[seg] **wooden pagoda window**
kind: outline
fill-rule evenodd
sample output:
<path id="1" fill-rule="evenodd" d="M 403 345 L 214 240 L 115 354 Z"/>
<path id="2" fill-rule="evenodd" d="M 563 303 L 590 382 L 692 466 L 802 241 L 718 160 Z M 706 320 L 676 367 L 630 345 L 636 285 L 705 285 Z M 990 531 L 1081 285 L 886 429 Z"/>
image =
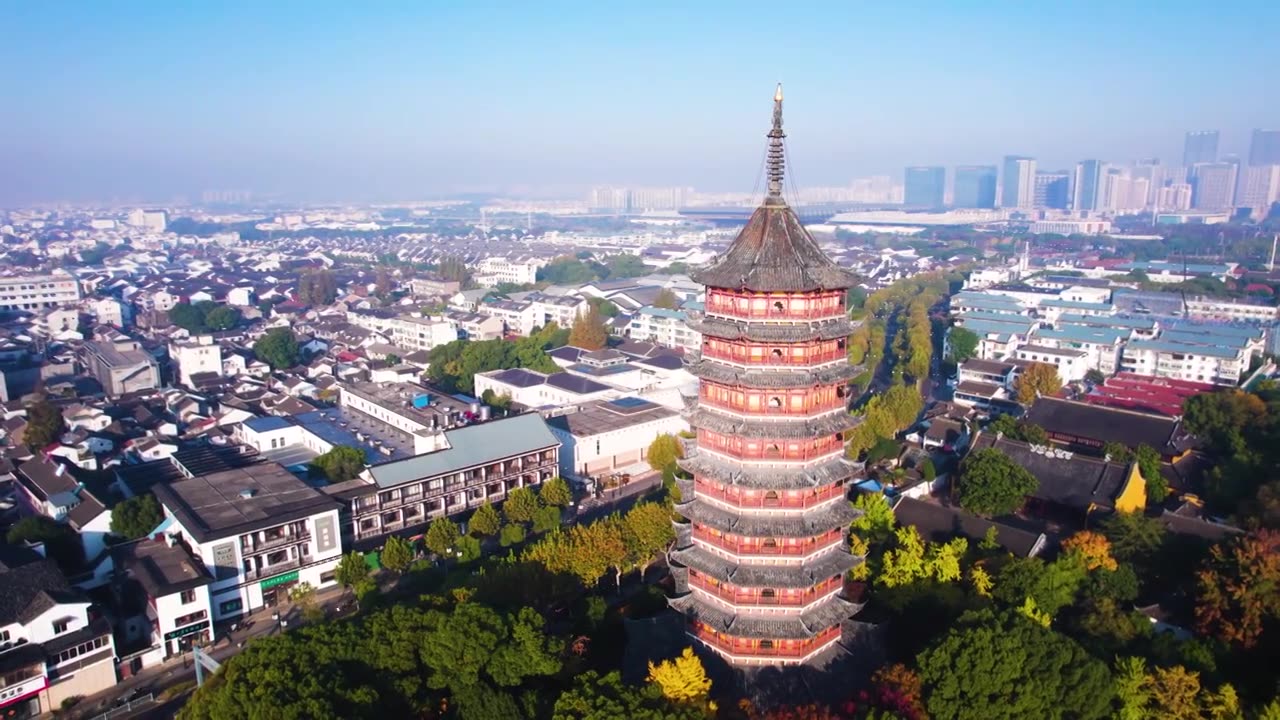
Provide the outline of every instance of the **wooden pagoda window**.
<path id="1" fill-rule="evenodd" d="M 781 449 L 777 443 L 768 446 L 766 450 L 766 455 L 774 457 L 778 457 L 781 456 Z"/>
<path id="2" fill-rule="evenodd" d="M 780 498 L 777 492 L 773 490 L 768 490 L 765 495 L 765 501 L 776 501 Z"/>
<path id="3" fill-rule="evenodd" d="M 780 360 L 783 358 L 783 354 L 782 350 L 778 348 L 774 348 L 771 352 L 771 356 L 776 360 Z"/>
<path id="4" fill-rule="evenodd" d="M 776 396 L 772 396 L 769 401 L 769 407 L 772 409 L 781 409 L 783 405 L 781 397 Z"/>
<path id="5" fill-rule="evenodd" d="M 773 306 L 775 311 L 780 313 L 785 312 L 785 306 L 783 302 L 779 300 L 780 301 L 775 301 Z"/>
<path id="6" fill-rule="evenodd" d="M 776 589 L 767 588 L 761 590 L 761 598 L 771 599 L 776 597 Z"/>
<path id="7" fill-rule="evenodd" d="M 765 538 L 762 544 L 764 548 L 777 548 L 777 540 L 774 538 Z"/>
<path id="8" fill-rule="evenodd" d="M 762 649 L 773 649 L 773 641 L 766 639 L 760 641 L 759 648 Z"/>

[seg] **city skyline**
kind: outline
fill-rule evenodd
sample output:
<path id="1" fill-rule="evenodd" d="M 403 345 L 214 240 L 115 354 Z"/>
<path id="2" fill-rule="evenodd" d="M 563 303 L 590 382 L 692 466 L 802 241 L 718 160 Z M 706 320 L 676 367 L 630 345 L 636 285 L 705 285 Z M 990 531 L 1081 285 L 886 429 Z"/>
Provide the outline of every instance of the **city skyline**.
<path id="1" fill-rule="evenodd" d="M 86 5 L 71 23 L 57 11 L 37 6 L 4 9 L 13 40 L 0 53 L 13 75 L 7 130 L 0 139 L 0 206 L 34 202 L 134 199 L 160 202 L 229 188 L 296 199 L 361 201 L 429 197 L 468 191 L 580 194 L 595 185 L 679 186 L 734 191 L 757 171 L 760 139 L 751 103 L 782 79 L 789 89 L 791 126 L 802 140 L 789 148 L 796 187 L 839 186 L 870 175 L 900 176 L 907 166 L 999 165 L 1008 154 L 1035 157 L 1039 168 L 1071 170 L 1081 158 L 1105 158 L 1118 163 L 1152 156 L 1177 165 L 1187 131 L 1212 128 L 1222 133 L 1218 153 L 1248 156 L 1253 130 L 1280 125 L 1280 100 L 1258 90 L 1265 65 L 1265 16 L 1280 16 L 1274 7 L 1175 7 L 1151 17 L 1139 10 L 1095 5 L 1112 25 L 1139 24 L 1164 47 L 1193 41 L 1203 50 L 1194 57 L 1167 57 L 1158 75 L 1143 61 L 1102 62 L 1092 15 L 1077 8 L 970 7 L 933 9 L 924 24 L 908 13 L 813 3 L 784 18 L 742 11 L 739 6 L 704 7 L 692 15 L 660 4 L 633 18 L 607 8 L 581 8 L 556 21 L 524 7 L 486 14 L 472 9 L 389 5 L 370 11 L 335 6 L 307 14 L 235 3 L 191 9 L 144 3 L 122 11 Z M 1019 71 L 1022 59 L 1046 45 L 1078 59 L 1072 63 Z M 1096 78 L 1087 107 L 1057 82 L 1083 73 Z M 996 28 L 1004 34 L 1001 43 L 972 43 Z M 926 54 L 902 55 L 907 41 L 931 48 Z M 787 52 L 743 51 L 772 43 Z M 1186 88 L 1196 88 L 1196 102 L 1187 104 Z M 1231 27 L 1230 43 L 1213 30 Z"/>

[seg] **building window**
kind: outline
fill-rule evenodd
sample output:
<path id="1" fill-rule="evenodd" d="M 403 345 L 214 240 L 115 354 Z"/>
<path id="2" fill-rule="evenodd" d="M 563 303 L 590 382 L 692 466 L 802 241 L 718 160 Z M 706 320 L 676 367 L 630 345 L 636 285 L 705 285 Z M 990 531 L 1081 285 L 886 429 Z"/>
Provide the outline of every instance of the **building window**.
<path id="1" fill-rule="evenodd" d="M 333 569 L 322 573 L 320 577 L 320 582 L 323 584 L 328 584 L 336 581 L 336 573 Z"/>
<path id="2" fill-rule="evenodd" d="M 222 615 L 235 614 L 241 612 L 243 608 L 243 600 L 238 598 L 233 600 L 222 602 L 219 607 L 220 613 Z"/>
<path id="3" fill-rule="evenodd" d="M 67 632 L 70 622 L 70 618 L 64 618 L 52 622 L 53 634 L 58 635 Z"/>
<path id="4" fill-rule="evenodd" d="M 180 593 L 180 602 L 183 604 L 189 604 L 195 602 L 196 598 L 196 591 L 192 589 L 190 590 L 185 590 Z"/>

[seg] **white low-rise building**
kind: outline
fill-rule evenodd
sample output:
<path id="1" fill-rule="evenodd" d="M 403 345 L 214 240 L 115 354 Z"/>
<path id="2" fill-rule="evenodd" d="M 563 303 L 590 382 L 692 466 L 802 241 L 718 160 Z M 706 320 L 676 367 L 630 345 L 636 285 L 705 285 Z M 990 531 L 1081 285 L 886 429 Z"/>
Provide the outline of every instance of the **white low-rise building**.
<path id="1" fill-rule="evenodd" d="M 214 580 L 209 586 L 213 622 L 286 601 L 290 590 L 304 582 L 317 589 L 335 584 L 334 570 L 342 554 L 338 502 L 308 485 L 277 463 L 260 463 L 157 485 L 154 491 L 165 511 L 165 521 L 157 531 L 184 545 L 203 563 Z"/>
<path id="2" fill-rule="evenodd" d="M 1089 353 L 1083 350 L 1035 345 L 1025 345 L 1018 348 L 1014 354 L 1014 359 L 1029 362 L 1046 364 L 1056 368 L 1059 379 L 1064 383 L 1074 382 L 1083 380 L 1088 371 L 1092 369 Z"/>
<path id="3" fill-rule="evenodd" d="M 547 425 L 561 443 L 559 459 L 561 475 L 567 477 L 584 477 L 639 465 L 646 461 L 649 446 L 658 435 L 673 434 L 688 430 L 688 424 L 678 412 L 641 398 L 624 397 L 611 400 L 600 400 L 548 413 Z"/>
<path id="4" fill-rule="evenodd" d="M 486 287 L 494 287 L 503 283 L 519 285 L 531 284 L 537 281 L 537 270 L 548 263 L 545 259 L 537 258 L 518 258 L 494 257 L 483 258 L 475 268 L 472 279 L 479 285 Z"/>
<path id="5" fill-rule="evenodd" d="M 186 341 L 172 341 L 169 346 L 170 359 L 174 363 L 178 382 L 185 387 L 197 388 L 196 375 L 201 379 L 209 377 L 219 377 L 224 373 L 221 348 L 210 335 L 202 335 Z"/>
<path id="6" fill-rule="evenodd" d="M 503 322 L 506 333 L 527 336 L 533 333 L 534 329 L 539 326 L 539 310 L 531 301 L 501 300 L 482 304 L 477 308 L 478 313 L 497 318 Z"/>
<path id="7" fill-rule="evenodd" d="M 597 399 L 607 399 L 622 396 L 622 391 L 586 377 L 568 372 L 547 374 L 525 369 L 516 368 L 476 374 L 474 381 L 475 392 L 482 397 L 487 390 L 500 397 L 506 396 L 519 405 L 530 408 L 555 407 L 580 404 Z"/>
<path id="8" fill-rule="evenodd" d="M 702 334 L 688 326 L 686 311 L 646 306 L 633 313 L 627 328 L 627 335 L 633 340 L 656 343 L 663 346 L 691 351 L 700 349 L 702 342 Z"/>
<path id="9" fill-rule="evenodd" d="M 143 614 L 137 623 L 141 628 L 134 627 L 132 622 L 125 622 L 128 635 L 139 635 L 138 630 L 148 631 L 152 647 L 158 649 L 157 658 L 172 657 L 213 641 L 213 615 L 209 589 L 214 579 L 203 563 L 172 535 L 158 533 L 155 537 L 148 537 L 113 547 L 113 553 L 118 570 L 116 592 L 123 596 L 137 589 L 120 581 L 129 577 L 145 595 L 146 604 L 153 612 Z"/>

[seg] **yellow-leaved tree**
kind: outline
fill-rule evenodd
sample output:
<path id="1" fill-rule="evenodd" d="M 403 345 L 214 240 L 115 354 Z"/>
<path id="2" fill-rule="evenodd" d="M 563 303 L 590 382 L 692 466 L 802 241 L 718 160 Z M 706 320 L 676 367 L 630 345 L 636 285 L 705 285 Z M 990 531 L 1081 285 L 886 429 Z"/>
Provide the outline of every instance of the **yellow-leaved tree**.
<path id="1" fill-rule="evenodd" d="M 648 666 L 649 670 L 648 681 L 657 684 L 665 698 L 676 702 L 694 704 L 706 703 L 711 687 L 711 683 L 700 660 L 693 652 L 691 647 L 686 647 L 679 657 L 656 664 L 650 662 Z"/>

